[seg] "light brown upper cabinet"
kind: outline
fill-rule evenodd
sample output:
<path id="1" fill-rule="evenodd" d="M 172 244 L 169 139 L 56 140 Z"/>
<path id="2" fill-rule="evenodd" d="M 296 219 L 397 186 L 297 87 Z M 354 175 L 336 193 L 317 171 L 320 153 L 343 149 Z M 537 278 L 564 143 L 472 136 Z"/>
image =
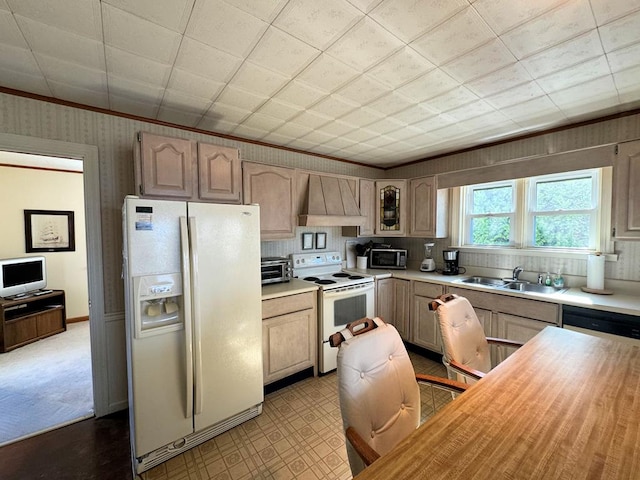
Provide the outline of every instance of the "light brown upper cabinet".
<path id="1" fill-rule="evenodd" d="M 640 182 L 640 141 L 633 141 L 620 144 L 613 168 L 613 214 L 614 238 L 626 240 L 640 240 L 640 190 L 638 186 Z"/>
<path id="2" fill-rule="evenodd" d="M 361 178 L 358 182 L 359 184 L 359 204 L 360 214 L 366 218 L 365 223 L 360 226 L 348 226 L 342 228 L 342 235 L 352 237 L 365 237 L 374 236 L 374 224 L 376 219 L 375 180 Z"/>
<path id="3" fill-rule="evenodd" d="M 446 238 L 448 235 L 448 203 L 449 193 L 448 189 L 437 189 L 437 180 L 435 176 L 427 176 L 409 180 L 410 213 L 409 220 L 409 236 L 415 237 L 438 238 Z"/>
<path id="4" fill-rule="evenodd" d="M 241 204 L 241 167 L 238 149 L 183 139 L 168 137 L 143 132 L 138 135 L 139 148 L 135 147 L 135 178 L 139 196 L 147 197 Z"/>
<path id="5" fill-rule="evenodd" d="M 290 168 L 273 166 L 248 162 L 243 162 L 242 166 L 243 174 L 243 192 L 245 204 L 260 204 L 261 240 L 272 240 L 288 238 L 293 238 L 295 234 L 296 221 L 294 212 L 295 194 L 295 170 Z"/>
<path id="6" fill-rule="evenodd" d="M 374 199 L 376 211 L 375 214 L 374 232 L 376 236 L 404 236 L 408 230 L 406 226 L 407 212 L 408 208 L 407 201 L 407 184 L 406 180 L 376 180 L 375 185 Z"/>

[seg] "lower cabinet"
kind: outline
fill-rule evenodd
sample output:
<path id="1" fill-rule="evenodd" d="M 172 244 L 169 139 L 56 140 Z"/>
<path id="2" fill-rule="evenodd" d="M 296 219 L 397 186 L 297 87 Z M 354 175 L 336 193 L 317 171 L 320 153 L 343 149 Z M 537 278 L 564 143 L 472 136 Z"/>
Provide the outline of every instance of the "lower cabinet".
<path id="1" fill-rule="evenodd" d="M 409 337 L 409 316 L 410 312 L 409 299 L 409 290 L 410 284 L 409 280 L 394 278 L 376 279 L 376 315 L 381 318 L 386 322 L 394 325 L 403 339 L 408 341 Z"/>
<path id="2" fill-rule="evenodd" d="M 412 309 L 410 336 L 410 342 L 417 345 L 442 354 L 442 339 L 435 312 L 429 310 L 429 303 L 438 296 L 444 294 L 444 286 L 437 284 L 433 284 L 416 281 L 411 281 L 412 293 L 411 301 Z"/>
<path id="3" fill-rule="evenodd" d="M 313 375 L 317 375 L 317 350 L 316 346 L 317 328 L 316 292 L 306 292 L 262 301 L 263 357 L 263 376 L 265 385 L 311 367 L 315 370 Z"/>

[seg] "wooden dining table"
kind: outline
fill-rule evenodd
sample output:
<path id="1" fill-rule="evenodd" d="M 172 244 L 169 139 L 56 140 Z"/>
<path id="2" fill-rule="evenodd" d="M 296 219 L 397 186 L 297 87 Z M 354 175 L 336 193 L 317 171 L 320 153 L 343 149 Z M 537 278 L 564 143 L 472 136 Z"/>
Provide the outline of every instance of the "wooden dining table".
<path id="1" fill-rule="evenodd" d="M 640 347 L 554 327 L 547 327 L 466 391 L 438 412 L 392 450 L 358 475 L 356 480 L 447 479 L 616 479 L 640 479 Z"/>

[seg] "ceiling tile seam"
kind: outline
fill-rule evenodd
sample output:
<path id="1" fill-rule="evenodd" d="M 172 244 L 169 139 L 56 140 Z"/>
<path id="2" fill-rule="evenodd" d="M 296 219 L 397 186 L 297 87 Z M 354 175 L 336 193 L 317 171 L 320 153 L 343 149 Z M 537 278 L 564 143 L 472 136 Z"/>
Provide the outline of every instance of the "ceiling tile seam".
<path id="1" fill-rule="evenodd" d="M 526 24 L 531 22 L 548 13 L 559 8 L 574 0 L 565 0 L 561 2 L 552 6 L 541 11 L 535 15 L 531 16 L 512 26 L 507 29 L 499 34 L 495 32 L 497 36 L 502 36 L 507 34 L 521 27 Z M 484 16 L 476 9 L 476 11 L 484 20 Z M 472 3 L 472 8 L 475 8 Z"/>

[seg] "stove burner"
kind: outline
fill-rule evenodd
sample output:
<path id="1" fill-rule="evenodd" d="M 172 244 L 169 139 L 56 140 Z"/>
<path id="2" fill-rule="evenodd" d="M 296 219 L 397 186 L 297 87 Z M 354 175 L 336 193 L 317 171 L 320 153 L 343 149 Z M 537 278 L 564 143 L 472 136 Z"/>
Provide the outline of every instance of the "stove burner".
<path id="1" fill-rule="evenodd" d="M 351 276 L 347 273 L 341 272 L 331 275 L 334 277 L 341 278 L 349 277 Z"/>
<path id="2" fill-rule="evenodd" d="M 311 276 L 312 277 L 306 277 L 302 280 L 308 281 L 315 282 L 319 281 L 319 279 L 320 278 Z"/>
<path id="3" fill-rule="evenodd" d="M 347 277 L 351 280 L 356 280 L 363 279 L 364 277 L 360 275 L 350 275 Z"/>
<path id="4" fill-rule="evenodd" d="M 325 285 L 337 283 L 336 281 L 328 279 L 321 279 L 314 282 L 321 285 Z"/>

